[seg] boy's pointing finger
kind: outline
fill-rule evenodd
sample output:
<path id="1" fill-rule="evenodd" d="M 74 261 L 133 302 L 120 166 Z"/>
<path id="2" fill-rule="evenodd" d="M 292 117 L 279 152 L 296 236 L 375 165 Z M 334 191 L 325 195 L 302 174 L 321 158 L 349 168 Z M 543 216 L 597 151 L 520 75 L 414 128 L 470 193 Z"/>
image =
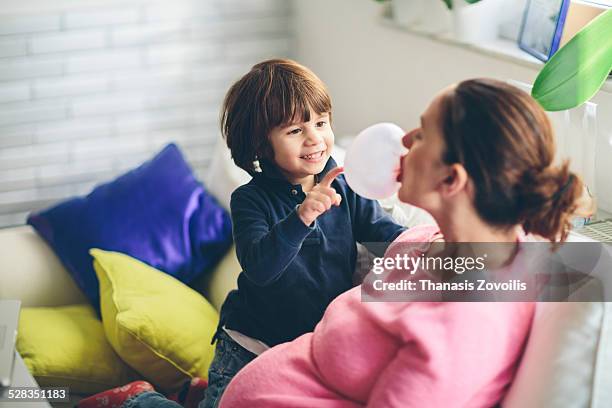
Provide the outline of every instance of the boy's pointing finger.
<path id="1" fill-rule="evenodd" d="M 334 179 L 344 171 L 343 167 L 336 167 L 328 172 L 322 180 L 320 184 L 325 187 L 330 187 Z"/>

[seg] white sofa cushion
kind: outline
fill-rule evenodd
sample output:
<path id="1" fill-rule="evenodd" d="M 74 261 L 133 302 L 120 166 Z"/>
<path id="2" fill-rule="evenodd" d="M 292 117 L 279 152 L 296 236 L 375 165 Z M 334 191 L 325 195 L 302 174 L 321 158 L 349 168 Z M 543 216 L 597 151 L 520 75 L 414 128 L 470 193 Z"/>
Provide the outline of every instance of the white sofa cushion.
<path id="1" fill-rule="evenodd" d="M 0 299 L 20 299 L 23 306 L 55 306 L 71 304 L 87 303 L 83 293 L 76 285 L 71 277 L 50 248 L 36 233 L 30 226 L 22 226 L 12 228 L 0 229 Z"/>
<path id="2" fill-rule="evenodd" d="M 230 200 L 232 192 L 240 186 L 250 181 L 251 177 L 247 172 L 236 166 L 231 158 L 230 152 L 224 141 L 220 139 L 215 146 L 213 154 L 213 158 L 204 178 L 204 185 L 208 190 L 229 213 L 230 209 Z"/>
<path id="3" fill-rule="evenodd" d="M 533 325 L 523 358 L 514 381 L 502 404 L 503 408 L 560 407 L 587 407 L 598 408 L 609 407 L 612 402 L 612 304 L 601 302 L 569 302 L 567 303 L 541 303 L 537 305 Z"/>

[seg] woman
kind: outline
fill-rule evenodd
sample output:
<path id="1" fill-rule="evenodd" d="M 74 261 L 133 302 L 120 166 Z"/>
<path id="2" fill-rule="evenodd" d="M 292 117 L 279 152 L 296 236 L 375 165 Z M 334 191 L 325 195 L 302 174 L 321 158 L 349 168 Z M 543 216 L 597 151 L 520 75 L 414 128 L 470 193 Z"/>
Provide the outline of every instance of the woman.
<path id="1" fill-rule="evenodd" d="M 534 309 L 533 303 L 407 302 L 367 303 L 361 302 L 361 288 L 357 287 L 345 293 L 332 302 L 314 332 L 268 350 L 248 365 L 233 379 L 221 400 L 220 407 L 444 407 L 455 406 L 486 407 L 494 405 L 500 400 L 511 381 L 527 337 Z M 553 166 L 554 149 L 553 132 L 545 113 L 529 95 L 503 82 L 479 79 L 466 81 L 442 91 L 429 106 L 421 118 L 421 126 L 405 136 L 403 141 L 409 152 L 402 160 L 400 200 L 420 207 L 431 213 L 438 225 L 418 227 L 404 232 L 396 242 L 498 242 L 515 243 L 524 239 L 523 231 L 554 241 L 565 240 L 570 225 L 569 219 L 582 189 L 582 181 L 568 170 L 568 164 Z M 500 264 L 512 264 L 515 251 L 509 251 Z M 396 252 L 399 245 L 389 247 L 388 253 Z"/>

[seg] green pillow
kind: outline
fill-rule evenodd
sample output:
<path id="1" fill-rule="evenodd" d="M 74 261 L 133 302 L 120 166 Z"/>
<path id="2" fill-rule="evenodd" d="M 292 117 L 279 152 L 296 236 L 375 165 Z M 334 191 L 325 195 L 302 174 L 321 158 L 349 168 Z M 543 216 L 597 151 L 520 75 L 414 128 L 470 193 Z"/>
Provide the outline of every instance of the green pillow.
<path id="1" fill-rule="evenodd" d="M 17 341 L 17 349 L 23 358 L 26 365 L 41 386 L 68 386 L 71 393 L 82 394 L 92 394 L 127 383 L 137 378 L 137 374 L 126 365 L 113 350 L 106 338 L 103 327 L 91 305 L 73 305 L 58 307 L 41 307 L 25 308 L 21 310 Z"/>
<path id="2" fill-rule="evenodd" d="M 171 276 L 124 254 L 93 249 L 89 252 L 94 258 L 94 268 L 99 279 L 102 320 L 107 339 L 120 357 L 163 392 L 174 392 L 186 381 L 195 376 L 207 378 L 208 368 L 214 355 L 214 347 L 210 343 L 218 323 L 218 313 L 201 295 Z"/>

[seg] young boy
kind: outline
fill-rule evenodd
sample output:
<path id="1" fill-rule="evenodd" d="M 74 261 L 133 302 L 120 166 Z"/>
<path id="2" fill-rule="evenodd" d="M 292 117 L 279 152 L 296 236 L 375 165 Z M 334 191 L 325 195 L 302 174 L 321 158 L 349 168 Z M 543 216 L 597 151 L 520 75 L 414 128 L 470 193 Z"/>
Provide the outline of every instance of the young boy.
<path id="1" fill-rule="evenodd" d="M 350 189 L 331 155 L 335 138 L 331 126 L 331 99 L 324 84 L 312 71 L 291 60 L 274 59 L 259 63 L 231 87 L 224 101 L 221 121 L 222 131 L 235 163 L 254 177 L 250 182 L 238 188 L 232 195 L 230 205 L 237 256 L 243 270 L 238 279 L 238 288 L 229 294 L 221 310 L 221 320 L 215 338 L 218 342 L 215 357 L 209 371 L 209 385 L 203 407 L 215 407 L 229 381 L 241 368 L 267 348 L 288 341 L 313 330 L 328 305 L 334 298 L 352 287 L 352 275 L 356 261 L 356 242 L 390 242 L 405 230 L 386 215 L 377 202 L 360 197 Z"/>
<path id="2" fill-rule="evenodd" d="M 292 340 L 305 333 L 312 331 L 333 299 L 351 288 L 357 253 L 356 242 L 391 242 L 405 229 L 393 222 L 383 211 L 377 202 L 360 197 L 350 189 L 331 155 L 334 143 L 334 135 L 331 128 L 331 100 L 325 86 L 313 72 L 293 61 L 276 59 L 260 62 L 230 88 L 223 104 L 221 123 L 222 131 L 235 163 L 253 176 L 250 182 L 240 187 L 231 196 L 231 211 L 234 238 L 238 259 L 243 269 L 238 278 L 238 289 L 231 292 L 222 306 L 220 323 L 213 340 L 217 342 L 214 358 L 209 370 L 208 387 L 199 408 L 215 408 L 231 378 L 250 361 L 269 347 Z M 140 381 L 96 395 L 83 401 L 78 408 L 102 407 L 109 402 L 128 408 L 176 408 L 181 406 L 155 392 L 150 384 Z M 197 386 L 203 382 L 196 378 L 187 396 L 200 393 Z"/>

